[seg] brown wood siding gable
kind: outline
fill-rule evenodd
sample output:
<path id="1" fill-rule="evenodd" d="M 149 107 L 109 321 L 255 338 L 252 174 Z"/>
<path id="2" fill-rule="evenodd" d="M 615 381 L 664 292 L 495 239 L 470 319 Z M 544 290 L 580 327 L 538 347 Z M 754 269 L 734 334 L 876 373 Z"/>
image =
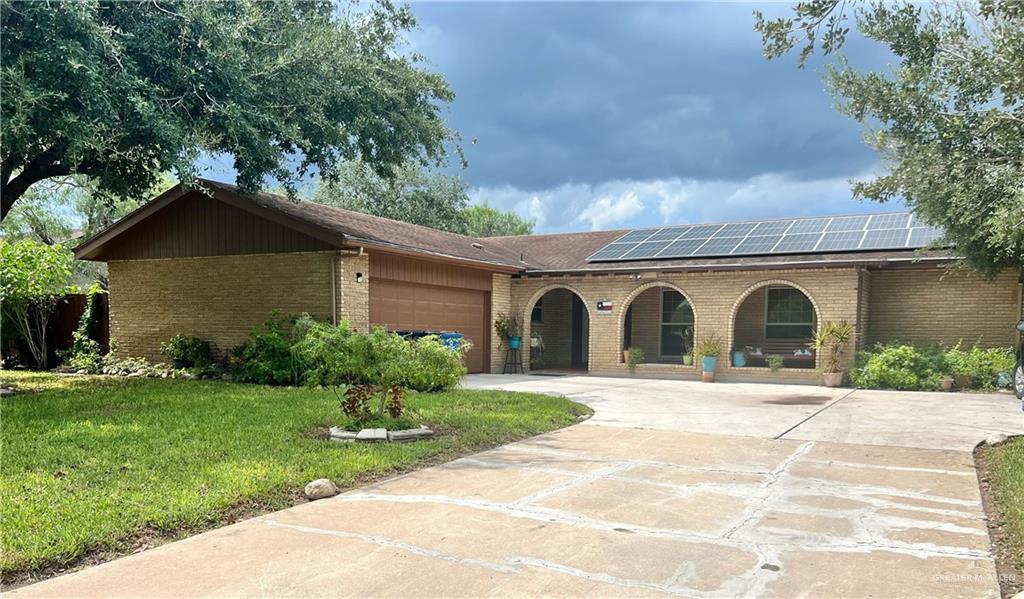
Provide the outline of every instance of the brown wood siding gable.
<path id="1" fill-rule="evenodd" d="M 282 253 L 330 250 L 336 248 L 327 242 L 196 192 L 192 192 L 166 206 L 108 243 L 94 259 L 103 260 L 129 260 Z"/>
<path id="2" fill-rule="evenodd" d="M 490 271 L 459 266 L 379 252 L 370 252 L 370 279 L 379 279 L 428 285 L 490 291 L 492 287 L 492 275 Z"/>

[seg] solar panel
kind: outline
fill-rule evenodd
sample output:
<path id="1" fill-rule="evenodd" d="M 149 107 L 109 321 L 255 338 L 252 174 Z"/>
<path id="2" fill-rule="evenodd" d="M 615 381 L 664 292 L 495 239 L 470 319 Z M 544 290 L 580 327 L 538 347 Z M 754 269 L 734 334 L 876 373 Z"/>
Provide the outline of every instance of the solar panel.
<path id="1" fill-rule="evenodd" d="M 794 222 L 793 220 L 787 220 L 783 221 L 776 221 L 762 222 L 758 224 L 751 234 L 760 236 L 765 235 L 781 234 L 786 232 L 787 230 Z"/>
<path id="2" fill-rule="evenodd" d="M 708 239 L 681 239 L 671 243 L 658 257 L 685 257 L 690 255 L 695 250 L 706 242 Z"/>
<path id="3" fill-rule="evenodd" d="M 905 228 L 889 229 L 870 230 L 866 233 L 863 241 L 859 249 L 882 249 L 905 248 L 907 243 L 909 230 Z"/>
<path id="4" fill-rule="evenodd" d="M 794 252 L 807 251 L 813 251 L 822 235 L 819 233 L 806 233 L 792 235 L 788 234 L 783 237 L 773 250 L 772 253 Z"/>
<path id="5" fill-rule="evenodd" d="M 878 214 L 872 215 L 867 227 L 869 229 L 905 229 L 908 225 L 908 214 Z"/>
<path id="6" fill-rule="evenodd" d="M 669 228 L 665 228 L 658 231 L 648 238 L 647 241 L 673 241 L 690 228 L 691 227 L 673 227 Z"/>
<path id="7" fill-rule="evenodd" d="M 593 261 L 608 260 L 615 260 L 620 259 L 624 253 L 635 247 L 636 243 L 612 243 L 596 252 L 587 259 Z"/>
<path id="8" fill-rule="evenodd" d="M 615 241 L 619 242 L 636 242 L 643 241 L 656 232 L 653 230 L 648 229 L 646 230 L 636 230 L 630 232 Z"/>
<path id="9" fill-rule="evenodd" d="M 802 219 L 795 221 L 791 227 L 785 231 L 788 234 L 817 233 L 823 232 L 831 219 L 827 218 L 816 218 L 814 219 Z"/>
<path id="10" fill-rule="evenodd" d="M 864 216 L 849 216 L 832 218 L 826 229 L 828 231 L 860 231 L 865 229 L 870 216 L 862 215 Z"/>
<path id="11" fill-rule="evenodd" d="M 943 230 L 933 227 L 916 227 L 911 229 L 908 246 L 918 248 L 927 246 L 943 237 Z"/>
<path id="12" fill-rule="evenodd" d="M 741 237 L 725 237 L 723 238 L 714 238 L 710 239 L 696 250 L 693 255 L 729 255 L 743 238 Z"/>
<path id="13" fill-rule="evenodd" d="M 717 231 L 722 228 L 722 225 L 699 225 L 693 227 L 689 230 L 681 235 L 679 239 L 700 238 L 707 238 L 714 234 Z"/>
<path id="14" fill-rule="evenodd" d="M 718 231 L 714 236 L 717 237 L 741 237 L 746 235 L 752 231 L 756 227 L 758 223 L 735 223 L 731 224 L 727 224 Z"/>
<path id="15" fill-rule="evenodd" d="M 829 251 L 852 250 L 857 249 L 864 235 L 864 231 L 835 231 L 831 232 L 826 232 L 819 243 L 815 248 L 816 251 Z"/>
<path id="16" fill-rule="evenodd" d="M 637 244 L 635 248 L 627 252 L 623 255 L 623 259 L 635 259 L 650 258 L 656 255 L 668 246 L 671 243 L 667 241 L 659 241 L 657 242 L 644 242 Z"/>
<path id="17" fill-rule="evenodd" d="M 942 229 L 925 225 L 908 213 L 884 213 L 880 214 L 806 218 L 756 222 L 742 222 L 678 226 L 630 231 L 590 256 L 589 261 L 641 260 L 681 258 L 692 256 L 726 256 L 921 248 L 942 239 Z"/>

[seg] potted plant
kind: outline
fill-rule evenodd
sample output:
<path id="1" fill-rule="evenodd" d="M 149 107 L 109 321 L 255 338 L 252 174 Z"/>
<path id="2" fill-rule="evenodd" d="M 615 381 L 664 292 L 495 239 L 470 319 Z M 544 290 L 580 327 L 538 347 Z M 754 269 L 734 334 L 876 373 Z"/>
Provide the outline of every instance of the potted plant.
<path id="1" fill-rule="evenodd" d="M 784 357 L 779 354 L 771 354 L 766 357 L 766 362 L 771 372 L 777 372 L 783 367 L 784 363 Z"/>
<path id="2" fill-rule="evenodd" d="M 693 364 L 692 343 L 693 330 L 689 327 L 683 327 L 677 334 L 681 337 L 682 357 L 682 364 L 686 366 L 690 366 Z"/>
<path id="3" fill-rule="evenodd" d="M 747 354 L 745 350 L 733 350 L 732 353 L 732 360 L 733 366 L 738 367 L 745 367 L 747 363 Z"/>
<path id="4" fill-rule="evenodd" d="M 503 313 L 498 315 L 494 322 L 494 327 L 499 336 L 505 339 L 510 349 L 519 349 L 521 346 L 521 338 L 520 334 L 521 328 L 520 323 L 517 317 L 508 315 Z"/>
<path id="5" fill-rule="evenodd" d="M 855 332 L 854 326 L 845 321 L 838 322 L 826 321 L 814 333 L 813 341 L 809 344 L 820 354 L 824 352 L 826 361 L 823 366 L 825 387 L 836 387 L 841 386 L 844 374 L 841 368 L 841 363 L 843 355 L 849 342 L 853 339 Z"/>
<path id="6" fill-rule="evenodd" d="M 645 361 L 645 351 L 641 348 L 629 348 L 626 352 L 627 359 L 626 361 L 627 367 L 631 375 L 635 374 L 638 365 Z"/>
<path id="7" fill-rule="evenodd" d="M 722 343 L 715 334 L 713 334 L 701 340 L 697 345 L 696 352 L 701 359 L 702 373 L 702 380 L 705 382 L 713 382 L 715 369 L 717 365 L 717 361 L 722 351 L 723 347 Z"/>
<path id="8" fill-rule="evenodd" d="M 955 381 L 954 377 L 950 376 L 944 376 L 939 379 L 940 387 L 943 391 L 951 391 L 953 387 Z"/>

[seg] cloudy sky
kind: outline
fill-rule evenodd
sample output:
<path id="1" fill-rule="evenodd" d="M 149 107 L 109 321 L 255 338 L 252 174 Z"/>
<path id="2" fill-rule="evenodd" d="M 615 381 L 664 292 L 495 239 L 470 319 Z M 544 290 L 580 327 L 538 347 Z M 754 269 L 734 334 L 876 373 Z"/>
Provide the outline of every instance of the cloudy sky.
<path id="1" fill-rule="evenodd" d="M 859 125 L 834 111 L 816 64 L 800 71 L 792 58 L 768 62 L 761 56 L 759 35 L 752 30 L 754 8 L 781 15 L 790 4 L 690 3 L 417 3 L 412 5 L 422 27 L 410 41 L 449 80 L 457 94 L 448 122 L 464 136 L 469 167 L 461 174 L 473 188 L 472 197 L 535 218 L 540 232 L 599 229 L 727 219 L 877 211 L 899 209 L 851 200 L 848 179 L 880 172 L 877 156 L 863 145 Z M 875 67 L 886 64 L 878 46 L 855 38 L 845 49 L 853 64 Z"/>
<path id="2" fill-rule="evenodd" d="M 860 125 L 835 112 L 820 75 L 820 61 L 798 70 L 793 56 L 770 62 L 762 57 L 759 35 L 752 30 L 755 8 L 773 16 L 787 13 L 791 3 L 673 3 L 413 2 L 421 28 L 409 37 L 409 49 L 427 56 L 434 70 L 444 73 L 458 96 L 446 112 L 449 124 L 461 133 L 469 167 L 459 173 L 472 188 L 471 197 L 537 220 L 537 232 L 573 231 L 707 221 L 894 210 L 901 206 L 866 204 L 851 199 L 848 180 L 882 171 L 876 154 L 863 145 Z M 855 66 L 883 67 L 887 59 L 878 45 L 853 37 L 843 50 Z"/>

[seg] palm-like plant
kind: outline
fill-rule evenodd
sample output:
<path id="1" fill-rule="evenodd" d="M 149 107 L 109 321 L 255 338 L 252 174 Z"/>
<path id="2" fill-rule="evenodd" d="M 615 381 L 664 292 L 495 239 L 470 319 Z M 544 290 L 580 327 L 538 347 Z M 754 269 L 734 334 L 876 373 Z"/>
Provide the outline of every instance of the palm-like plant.
<path id="1" fill-rule="evenodd" d="M 839 373 L 842 358 L 848 344 L 853 338 L 855 334 L 855 329 L 853 325 L 845 321 L 835 322 L 826 320 L 815 332 L 812 340 L 809 345 L 819 352 L 819 356 L 824 351 L 826 361 L 823 369 L 825 373 Z"/>

